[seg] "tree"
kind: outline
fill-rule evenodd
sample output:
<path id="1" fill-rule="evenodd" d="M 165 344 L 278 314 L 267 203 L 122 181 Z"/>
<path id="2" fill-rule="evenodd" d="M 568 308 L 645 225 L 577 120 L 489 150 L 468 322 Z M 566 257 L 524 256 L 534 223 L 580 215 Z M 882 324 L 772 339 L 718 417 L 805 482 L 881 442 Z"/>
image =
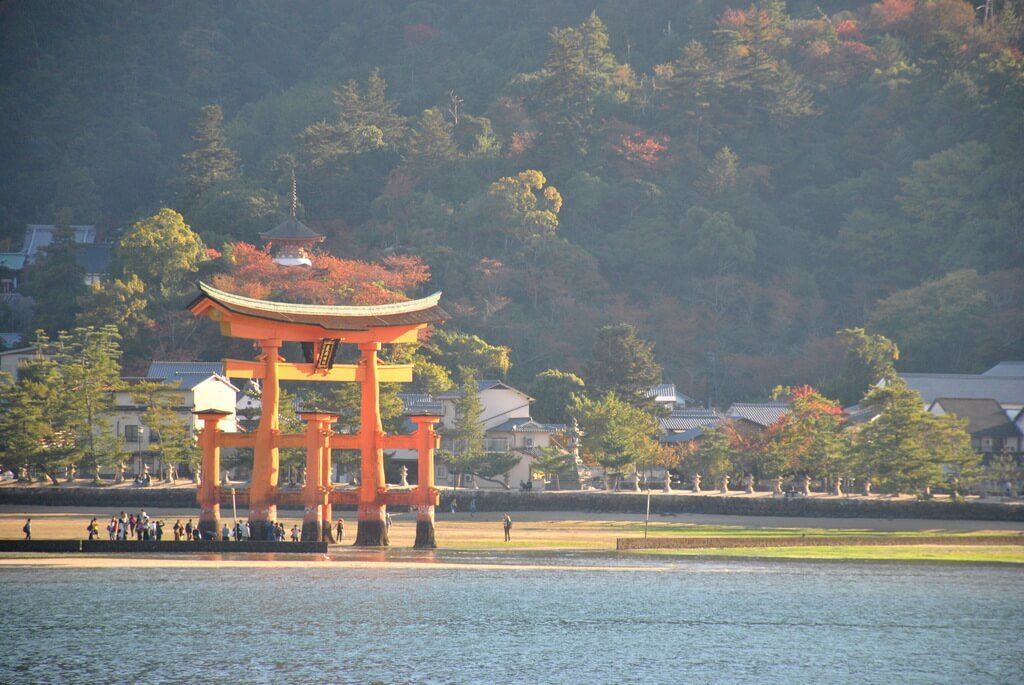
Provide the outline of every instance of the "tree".
<path id="1" fill-rule="evenodd" d="M 207 105 L 202 108 L 200 114 L 193 127 L 193 148 L 182 156 L 182 166 L 185 177 L 184 181 L 189 198 L 194 201 L 217 182 L 231 179 L 235 174 L 238 164 L 238 157 L 228 146 L 223 131 L 223 112 L 220 105 Z"/>
<path id="2" fill-rule="evenodd" d="M 115 326 L 122 340 L 133 340 L 142 328 L 151 322 L 146 314 L 148 305 L 143 281 L 136 274 L 132 274 L 124 280 L 116 279 L 95 283 L 80 300 L 81 309 L 76 320 L 80 326 L 90 326 L 97 328 L 106 325 Z"/>
<path id="3" fill-rule="evenodd" d="M 860 400 L 872 385 L 881 380 L 890 381 L 895 375 L 894 362 L 899 359 L 899 350 L 895 343 L 882 335 L 868 333 L 862 328 L 846 328 L 835 334 L 845 348 L 843 365 L 839 375 L 833 383 L 833 393 L 843 405 L 851 405 Z"/>
<path id="4" fill-rule="evenodd" d="M 182 391 L 165 383 L 157 382 L 143 381 L 131 386 L 131 394 L 134 401 L 147 407 L 141 417 L 141 423 L 150 430 L 150 448 L 158 453 L 164 466 L 185 463 L 193 473 L 197 472 L 200 460 L 200 454 L 194 439 L 190 434 L 188 420 L 179 415 L 175 408 L 182 402 Z M 203 476 L 210 477 L 210 473 Z"/>
<path id="5" fill-rule="evenodd" d="M 514 242 L 520 244 L 554 235 L 558 227 L 558 214 L 562 206 L 562 198 L 555 186 L 547 185 L 547 180 L 541 171 L 531 170 L 521 172 L 515 176 L 501 178 L 490 186 L 483 213 L 495 233 L 503 237 L 505 250 Z"/>
<path id="6" fill-rule="evenodd" d="M 41 357 L 20 365 L 18 382 L 0 382 L 0 453 L 6 463 L 24 464 L 33 471 L 45 473 L 53 485 L 57 485 L 57 470 L 75 463 L 82 455 L 74 414 L 70 411 L 67 389 L 63 385 L 55 363 Z"/>
<path id="7" fill-rule="evenodd" d="M 705 431 L 697 446 L 692 463 L 694 473 L 699 474 L 707 481 L 715 482 L 724 476 L 731 473 L 734 467 L 732 442 L 727 431 L 720 428 L 713 428 Z"/>
<path id="8" fill-rule="evenodd" d="M 439 109 L 435 107 L 423 111 L 420 120 L 409 136 L 404 159 L 405 166 L 416 179 L 425 184 L 428 192 L 433 188 L 433 176 L 458 157 L 458 149 L 453 138 L 453 127 L 445 118 Z"/>
<path id="9" fill-rule="evenodd" d="M 137 275 L 145 285 L 151 297 L 160 296 L 164 298 L 180 292 L 187 278 L 198 269 L 198 265 L 206 253 L 202 240 L 185 222 L 183 217 L 173 209 L 163 208 L 156 214 L 133 225 L 132 229 L 122 236 L 116 248 L 116 259 L 126 276 Z"/>
<path id="10" fill-rule="evenodd" d="M 595 393 L 614 392 L 621 398 L 636 406 L 641 406 L 650 403 L 645 393 L 660 381 L 662 368 L 654 359 L 653 344 L 639 338 L 634 327 L 625 323 L 604 326 L 596 331 L 592 348 L 591 359 L 587 365 L 585 375 L 588 387 Z"/>
<path id="11" fill-rule="evenodd" d="M 569 411 L 574 395 L 583 393 L 585 385 L 582 379 L 570 372 L 566 372 L 555 369 L 549 369 L 538 374 L 530 387 L 530 394 L 535 400 L 531 407 L 531 414 L 537 421 L 567 425 L 572 421 Z"/>
<path id="12" fill-rule="evenodd" d="M 453 427 L 448 433 L 453 446 L 452 452 L 448 459 L 456 475 L 455 481 L 456 487 L 460 486 L 463 474 L 472 473 L 485 456 L 484 447 L 485 432 L 481 421 L 482 407 L 478 394 L 479 390 L 475 374 L 471 369 L 462 369 L 461 393 L 455 404 L 455 418 Z"/>
<path id="13" fill-rule="evenodd" d="M 426 351 L 431 360 L 447 369 L 456 369 L 459 373 L 472 372 L 473 377 L 492 374 L 503 377 L 507 374 L 511 366 L 510 351 L 508 347 L 492 345 L 475 335 L 454 331 L 439 330 L 435 330 Z"/>
<path id="14" fill-rule="evenodd" d="M 848 448 L 843 427 L 842 408 L 835 402 L 826 398 L 809 386 L 779 388 L 773 392 L 773 397 L 788 396 L 790 401 L 790 409 L 779 421 L 772 433 L 772 441 L 769 448 L 776 453 L 788 472 L 805 474 L 813 478 L 826 478 L 831 484 L 846 475 Z"/>
<path id="15" fill-rule="evenodd" d="M 353 80 L 334 92 L 334 100 L 337 110 L 335 122 L 322 121 L 306 128 L 301 137 L 307 154 L 313 166 L 320 166 L 349 155 L 356 155 L 381 149 L 397 150 L 407 134 L 406 118 L 397 113 L 397 103 L 387 98 L 386 93 L 387 86 L 378 69 L 373 69 L 363 89 Z"/>
<path id="16" fill-rule="evenodd" d="M 651 458 L 656 448 L 656 444 L 652 437 L 657 432 L 657 422 L 652 416 L 621 400 L 616 394 L 610 392 L 596 399 L 576 396 L 570 412 L 578 421 L 583 434 L 582 446 L 585 456 L 605 470 L 607 484 L 607 475 L 613 473 L 618 479 L 632 466 Z"/>
<path id="17" fill-rule="evenodd" d="M 121 388 L 120 335 L 114 325 L 107 325 L 98 329 L 91 327 L 77 328 L 69 333 L 62 331 L 52 346 L 54 350 L 54 360 L 67 406 L 66 412 L 75 428 L 76 438 L 83 448 L 84 468 L 97 472 L 100 467 L 116 463 L 120 455 L 116 453 L 105 453 L 101 447 L 108 448 L 116 445 L 116 429 L 109 416 L 114 406 L 114 392 Z M 36 340 L 41 349 L 51 348 L 50 341 L 43 336 Z"/>
<path id="18" fill-rule="evenodd" d="M 531 471 L 542 473 L 553 478 L 555 485 L 554 490 L 560 490 L 560 473 L 575 468 L 576 464 L 573 455 L 556 445 L 539 448 L 539 455 L 535 457 L 531 465 Z"/>
<path id="19" fill-rule="evenodd" d="M 950 416 L 935 416 L 923 410 L 920 395 L 906 386 L 901 379 L 897 378 L 883 386 L 872 388 L 861 402 L 862 406 L 870 407 L 879 412 L 878 417 L 860 428 L 854 437 L 854 452 L 863 474 L 893 492 L 923 492 L 943 481 L 943 465 L 948 458 L 961 465 L 968 463 L 964 447 L 969 448 L 969 438 L 956 419 Z"/>
<path id="20" fill-rule="evenodd" d="M 40 258 L 27 269 L 23 292 L 35 300 L 34 325 L 54 335 L 58 330 L 72 325 L 79 310 L 79 299 L 86 291 L 84 280 L 85 274 L 77 259 L 77 250 L 73 230 L 68 222 L 68 213 L 62 212 L 54 230 L 52 243 L 43 249 Z"/>

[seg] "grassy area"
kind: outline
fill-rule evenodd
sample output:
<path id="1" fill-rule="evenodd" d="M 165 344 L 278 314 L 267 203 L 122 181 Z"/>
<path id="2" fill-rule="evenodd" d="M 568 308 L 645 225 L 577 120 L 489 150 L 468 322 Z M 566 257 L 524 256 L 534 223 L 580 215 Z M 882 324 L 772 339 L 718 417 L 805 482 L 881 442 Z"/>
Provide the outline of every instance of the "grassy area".
<path id="1" fill-rule="evenodd" d="M 795 559 L 854 560 L 933 561 L 958 562 L 1024 564 L 1024 546 L 986 546 L 982 545 L 964 546 L 935 545 L 891 546 L 873 546 L 786 547 L 682 550 L 647 550 L 636 553 L 663 556 L 690 556 L 738 558 Z"/>

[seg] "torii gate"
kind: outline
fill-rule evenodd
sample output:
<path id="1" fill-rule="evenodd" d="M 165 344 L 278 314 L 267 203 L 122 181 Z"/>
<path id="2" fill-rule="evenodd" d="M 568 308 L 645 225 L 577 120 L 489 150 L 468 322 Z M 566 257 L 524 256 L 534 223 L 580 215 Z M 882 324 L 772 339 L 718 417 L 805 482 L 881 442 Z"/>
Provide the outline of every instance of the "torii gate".
<path id="1" fill-rule="evenodd" d="M 416 547 L 435 547 L 434 510 L 439 498 L 434 483 L 433 455 L 438 441 L 433 427 L 440 417 L 428 415 L 412 416 L 417 428 L 413 435 L 385 435 L 380 417 L 379 382 L 411 382 L 413 365 L 381 365 L 376 354 L 383 343 L 411 343 L 417 340 L 419 330 L 448 317 L 439 304 L 440 292 L 422 299 L 376 306 L 337 306 L 293 304 L 254 299 L 220 291 L 200 281 L 200 294 L 187 308 L 197 316 L 206 316 L 220 324 L 222 335 L 256 340 L 263 350 L 257 361 L 224 360 L 227 377 L 262 379 L 262 413 L 255 433 L 224 433 L 216 427 L 225 414 L 215 411 L 196 411 L 203 425 L 199 440 L 202 451 L 202 483 L 198 493 L 201 530 L 216 537 L 220 527 L 220 447 L 250 447 L 255 453 L 248 499 L 252 536 L 262 538 L 269 523 L 276 520 L 278 503 L 293 503 L 294 496 L 278 492 L 279 448 L 306 448 L 306 484 L 300 495 L 304 509 L 302 539 L 318 541 L 329 535 L 333 504 L 355 504 L 358 508 L 357 546 L 387 546 L 389 542 L 385 521 L 387 504 L 417 505 Z M 325 411 L 302 412 L 306 433 L 282 434 L 278 429 L 279 385 L 280 380 L 355 382 L 361 383 L 360 431 L 353 435 L 334 434 L 329 427 L 338 417 Z M 418 484 L 412 491 L 389 491 L 384 477 L 383 454 L 384 449 L 416 449 L 418 454 Z M 359 490 L 335 490 L 330 482 L 330 449 L 359 449 L 362 458 Z M 338 343 L 358 345 L 362 355 L 358 365 L 333 365 Z M 287 363 L 278 353 L 283 342 L 303 342 L 307 358 L 305 363 Z"/>

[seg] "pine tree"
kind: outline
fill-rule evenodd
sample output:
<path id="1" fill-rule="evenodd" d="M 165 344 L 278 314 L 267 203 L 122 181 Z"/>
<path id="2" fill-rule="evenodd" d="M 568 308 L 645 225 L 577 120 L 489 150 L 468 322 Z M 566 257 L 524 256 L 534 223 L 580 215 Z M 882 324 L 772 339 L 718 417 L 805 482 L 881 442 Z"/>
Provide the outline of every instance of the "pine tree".
<path id="1" fill-rule="evenodd" d="M 458 157 L 458 150 L 452 135 L 453 127 L 444 117 L 438 108 L 425 109 L 418 124 L 410 134 L 405 155 L 405 166 L 421 183 L 425 183 L 428 193 L 432 188 L 433 176 Z"/>
<path id="2" fill-rule="evenodd" d="M 455 420 L 453 429 L 447 434 L 452 438 L 453 450 L 450 460 L 456 475 L 456 486 L 460 484 L 462 475 L 474 472 L 478 463 L 484 456 L 484 444 L 485 432 L 481 421 L 482 407 L 479 397 L 479 388 L 475 373 L 470 369 L 461 369 L 462 380 L 460 397 L 455 403 Z"/>
<path id="3" fill-rule="evenodd" d="M 62 212 L 55 228 L 51 244 L 43 248 L 42 255 L 29 267 L 23 293 L 35 299 L 34 326 L 54 335 L 58 330 L 70 328 L 80 308 L 79 298 L 87 292 L 84 270 L 77 261 L 77 248 L 67 212 Z"/>
<path id="4" fill-rule="evenodd" d="M 239 158 L 228 146 L 223 130 L 223 111 L 219 105 L 208 105 L 203 107 L 193 129 L 193 149 L 182 156 L 186 191 L 192 203 L 214 184 L 219 181 L 229 180 L 235 176 Z"/>
<path id="5" fill-rule="evenodd" d="M 647 406 L 650 402 L 645 393 L 660 381 L 662 368 L 654 359 L 653 345 L 636 336 L 636 329 L 628 323 L 603 326 L 596 333 L 592 349 L 592 358 L 586 369 L 587 386 L 597 393 L 613 392 L 622 399 L 636 406 Z"/>

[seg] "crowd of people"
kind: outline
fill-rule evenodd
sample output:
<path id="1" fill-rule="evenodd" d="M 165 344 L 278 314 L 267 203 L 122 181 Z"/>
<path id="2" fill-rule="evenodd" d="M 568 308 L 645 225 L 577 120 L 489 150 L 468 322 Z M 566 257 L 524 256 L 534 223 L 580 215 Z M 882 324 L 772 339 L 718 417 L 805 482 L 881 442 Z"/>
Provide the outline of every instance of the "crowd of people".
<path id="1" fill-rule="evenodd" d="M 162 541 L 166 525 L 166 521 L 150 517 L 142 508 L 138 514 L 128 514 L 123 511 L 110 519 L 106 526 L 109 540 L 114 541 L 136 540 L 141 541 Z M 236 521 L 231 526 L 225 522 L 218 534 L 204 533 L 190 517 L 184 524 L 179 518 L 171 528 L 174 541 L 196 541 L 206 539 L 228 541 L 243 541 L 261 538 L 253 538 L 251 524 L 247 521 Z M 266 528 L 265 540 L 283 542 L 288 538 L 294 543 L 301 540 L 301 529 L 296 523 L 289 531 L 282 522 L 270 522 Z M 85 527 L 89 540 L 98 539 L 102 532 L 97 518 L 93 517 Z M 336 542 L 340 543 L 344 536 L 344 520 L 339 518 L 334 527 Z M 25 539 L 31 539 L 31 518 L 28 518 L 23 528 Z M 388 520 L 389 528 L 391 523 L 389 515 Z"/>

